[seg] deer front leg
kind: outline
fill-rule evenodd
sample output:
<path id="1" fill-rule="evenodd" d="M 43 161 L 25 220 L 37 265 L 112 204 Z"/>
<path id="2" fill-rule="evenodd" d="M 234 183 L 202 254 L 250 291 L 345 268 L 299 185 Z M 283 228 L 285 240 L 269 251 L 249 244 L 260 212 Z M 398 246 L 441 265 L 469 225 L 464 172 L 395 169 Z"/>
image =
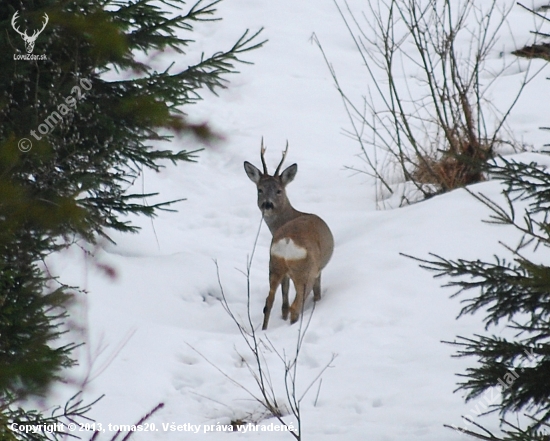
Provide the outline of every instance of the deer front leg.
<path id="1" fill-rule="evenodd" d="M 281 285 L 282 291 L 282 316 L 284 320 L 288 320 L 289 308 L 289 299 L 288 295 L 289 287 L 289 279 L 288 275 L 283 278 Z"/>

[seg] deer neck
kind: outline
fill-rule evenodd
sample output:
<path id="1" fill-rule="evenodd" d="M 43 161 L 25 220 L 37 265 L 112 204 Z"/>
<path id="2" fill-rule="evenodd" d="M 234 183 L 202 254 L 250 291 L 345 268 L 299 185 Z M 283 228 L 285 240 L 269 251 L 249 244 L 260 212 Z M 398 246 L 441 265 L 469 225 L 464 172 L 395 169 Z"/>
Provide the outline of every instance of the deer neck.
<path id="1" fill-rule="evenodd" d="M 284 206 L 273 212 L 268 214 L 264 212 L 264 219 L 272 235 L 281 227 L 288 222 L 304 214 L 304 213 L 295 210 L 289 203 Z"/>

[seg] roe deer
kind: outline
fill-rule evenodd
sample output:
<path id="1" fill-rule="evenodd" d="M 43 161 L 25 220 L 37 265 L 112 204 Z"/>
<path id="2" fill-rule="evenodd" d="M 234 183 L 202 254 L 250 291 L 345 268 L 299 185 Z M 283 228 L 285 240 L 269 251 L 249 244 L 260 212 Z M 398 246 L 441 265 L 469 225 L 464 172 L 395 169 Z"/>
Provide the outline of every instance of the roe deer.
<path id="1" fill-rule="evenodd" d="M 318 216 L 301 212 L 293 208 L 287 197 L 285 188 L 294 178 L 297 172 L 297 164 L 291 165 L 279 175 L 280 169 L 285 159 L 288 149 L 288 143 L 273 176 L 268 174 L 264 156 L 265 150 L 262 138 L 261 151 L 261 159 L 263 167 L 263 172 L 245 160 L 244 165 L 247 176 L 256 184 L 258 193 L 258 206 L 273 237 L 270 248 L 269 278 L 270 288 L 264 309 L 263 330 L 267 328 L 276 290 L 281 285 L 283 298 L 282 311 L 283 319 L 287 319 L 290 310 L 290 323 L 295 323 L 301 314 L 305 298 L 313 289 L 315 302 L 321 299 L 321 271 L 331 258 L 334 246 L 333 236 L 327 224 Z M 296 292 L 295 300 L 290 308 L 288 299 L 289 279 L 292 279 Z"/>

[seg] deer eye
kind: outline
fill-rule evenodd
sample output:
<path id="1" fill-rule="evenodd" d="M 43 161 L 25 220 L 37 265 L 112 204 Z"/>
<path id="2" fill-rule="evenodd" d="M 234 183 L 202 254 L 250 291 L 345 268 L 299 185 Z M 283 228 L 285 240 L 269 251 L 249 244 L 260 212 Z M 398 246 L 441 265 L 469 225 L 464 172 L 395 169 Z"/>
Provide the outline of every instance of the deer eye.
<path id="1" fill-rule="evenodd" d="M 278 191 L 277 189 L 277 194 L 281 194 L 282 192 L 283 191 L 279 189 Z"/>
<path id="2" fill-rule="evenodd" d="M 258 194 L 262 194 L 263 192 L 263 190 L 262 189 L 258 189 Z"/>

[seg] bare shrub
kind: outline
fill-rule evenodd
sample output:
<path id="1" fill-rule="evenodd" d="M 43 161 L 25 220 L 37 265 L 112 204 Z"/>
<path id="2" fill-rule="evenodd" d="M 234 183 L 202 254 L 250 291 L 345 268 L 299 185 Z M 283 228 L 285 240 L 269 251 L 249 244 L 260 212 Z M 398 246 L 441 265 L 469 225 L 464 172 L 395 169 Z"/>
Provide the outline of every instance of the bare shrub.
<path id="1" fill-rule="evenodd" d="M 371 81 L 365 95 L 359 100 L 345 92 L 317 37 L 312 38 L 320 49 L 344 103 L 351 125 L 348 135 L 359 142 L 368 173 L 377 179 L 379 200 L 397 199 L 399 205 L 405 204 L 483 180 L 485 163 L 499 153 L 503 144 L 516 150 L 520 147 L 505 122 L 526 85 L 538 72 L 530 73 L 530 64 L 508 55 L 512 51 L 497 45 L 499 38 L 509 27 L 508 17 L 514 1 L 491 0 L 484 2 L 473 0 L 375 0 L 368 2 L 367 11 L 360 13 L 354 12 L 347 1 L 333 0 Z M 507 83 L 506 100 L 497 88 L 504 74 L 518 73 L 512 94 Z"/>
<path id="2" fill-rule="evenodd" d="M 297 381 L 299 361 L 307 331 L 309 327 L 315 308 L 313 307 L 310 314 L 304 316 L 303 305 L 301 314 L 295 326 L 296 330 L 296 342 L 288 351 L 284 348 L 278 348 L 269 338 L 266 332 L 259 331 L 259 324 L 254 324 L 251 308 L 251 287 L 250 276 L 252 264 L 261 227 L 261 219 L 251 254 L 247 261 L 246 271 L 242 271 L 246 277 L 246 293 L 247 305 L 245 319 L 235 313 L 228 302 L 226 294 L 220 277 L 218 265 L 215 261 L 220 292 L 220 301 L 222 306 L 236 326 L 247 350 L 246 356 L 236 351 L 240 359 L 247 369 L 256 386 L 254 391 L 232 378 L 222 369 L 213 363 L 197 349 L 188 344 L 188 346 L 200 356 L 230 382 L 244 391 L 264 409 L 261 419 L 273 417 L 279 421 L 289 435 L 298 441 L 302 439 L 303 432 L 301 406 L 302 402 L 315 384 L 317 384 L 317 395 L 314 402 L 317 402 L 322 380 L 322 374 L 329 368 L 337 355 L 333 353 L 327 362 L 304 388 L 300 388 Z M 230 421 L 234 431 L 240 426 L 251 424 L 257 424 L 259 420 L 247 420 L 241 418 Z M 284 384 L 283 390 L 279 390 L 273 382 L 277 376 L 281 377 Z M 274 364 L 267 359 L 266 354 L 275 354 L 279 362 Z M 283 400 L 276 398 L 283 396 Z"/>

